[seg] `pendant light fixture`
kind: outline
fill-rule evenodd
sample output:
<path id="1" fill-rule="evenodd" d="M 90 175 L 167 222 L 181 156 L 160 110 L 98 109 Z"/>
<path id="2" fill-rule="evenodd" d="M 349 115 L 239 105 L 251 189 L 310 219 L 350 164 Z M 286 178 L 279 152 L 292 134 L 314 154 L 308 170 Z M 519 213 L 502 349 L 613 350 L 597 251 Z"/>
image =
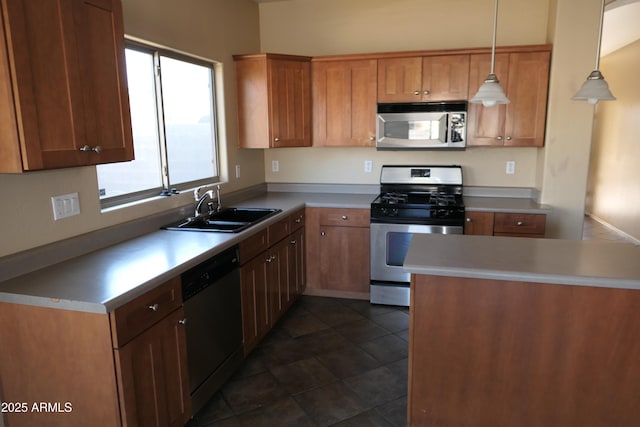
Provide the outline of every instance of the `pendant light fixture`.
<path id="1" fill-rule="evenodd" d="M 603 26 L 603 22 L 605 6 L 605 0 L 602 0 L 597 48 L 595 60 L 595 69 L 589 75 L 578 92 L 570 99 L 575 100 L 585 100 L 590 104 L 597 104 L 598 101 L 605 100 L 617 100 L 610 91 L 607 83 L 599 69 L 600 52 Z"/>
<path id="2" fill-rule="evenodd" d="M 498 79 L 494 72 L 495 60 L 496 39 L 498 8 L 498 0 L 495 0 L 494 15 L 494 22 L 490 72 L 474 97 L 468 102 L 475 103 L 481 103 L 486 107 L 491 107 L 497 104 L 508 104 L 510 101 L 506 96 L 503 89 L 500 84 Z"/>

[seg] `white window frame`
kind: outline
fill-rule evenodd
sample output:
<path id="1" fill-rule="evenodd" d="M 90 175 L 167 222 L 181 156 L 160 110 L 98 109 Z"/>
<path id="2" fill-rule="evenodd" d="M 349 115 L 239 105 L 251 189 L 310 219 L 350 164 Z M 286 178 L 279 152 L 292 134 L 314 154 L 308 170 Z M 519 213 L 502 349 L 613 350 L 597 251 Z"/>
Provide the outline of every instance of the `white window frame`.
<path id="1" fill-rule="evenodd" d="M 213 183 L 220 182 L 220 157 L 221 153 L 220 146 L 220 134 L 218 122 L 221 116 L 216 96 L 219 63 L 144 42 L 127 38 L 125 42 L 125 48 L 141 51 L 152 55 L 154 64 L 155 76 L 156 109 L 160 155 L 162 186 L 116 196 L 102 198 L 100 201 L 102 209 L 110 208 L 161 196 L 168 196 L 184 190 L 188 190 Z M 178 184 L 172 183 L 169 175 L 167 141 L 166 142 L 161 83 L 162 74 L 160 66 L 160 56 L 166 57 L 205 67 L 210 69 L 211 81 L 212 124 L 213 146 L 215 162 L 214 169 L 214 176 Z M 134 154 L 135 152 L 135 139 L 134 142 Z"/>

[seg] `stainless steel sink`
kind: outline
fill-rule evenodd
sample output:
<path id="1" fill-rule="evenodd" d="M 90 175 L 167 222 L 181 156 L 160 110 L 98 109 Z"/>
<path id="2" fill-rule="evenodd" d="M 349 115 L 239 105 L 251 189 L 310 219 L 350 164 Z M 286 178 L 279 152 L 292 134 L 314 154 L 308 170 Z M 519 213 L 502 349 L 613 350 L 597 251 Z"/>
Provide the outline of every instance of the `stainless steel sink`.
<path id="1" fill-rule="evenodd" d="M 163 227 L 164 229 L 171 230 L 200 231 L 237 233 L 246 229 L 280 212 L 282 209 L 246 208 L 237 208 L 229 207 L 213 213 L 192 218 L 192 217 L 173 223 Z"/>

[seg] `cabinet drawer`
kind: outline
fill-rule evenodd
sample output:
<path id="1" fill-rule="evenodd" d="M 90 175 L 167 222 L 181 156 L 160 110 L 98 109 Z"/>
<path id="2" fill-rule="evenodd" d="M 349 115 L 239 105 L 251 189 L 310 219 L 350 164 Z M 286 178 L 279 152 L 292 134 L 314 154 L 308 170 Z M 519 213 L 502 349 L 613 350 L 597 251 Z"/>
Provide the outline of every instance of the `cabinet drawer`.
<path id="1" fill-rule="evenodd" d="M 240 242 L 239 249 L 240 264 L 244 264 L 252 259 L 260 253 L 267 249 L 267 228 Z"/>
<path id="2" fill-rule="evenodd" d="M 162 319 L 182 304 L 181 289 L 181 278 L 178 276 L 161 285 L 110 313 L 110 318 L 114 348 L 120 348 L 137 335 Z"/>
<path id="3" fill-rule="evenodd" d="M 516 235 L 544 235 L 545 230 L 546 214 L 525 214 L 503 213 L 496 213 L 494 221 L 494 234 L 505 233 Z"/>
<path id="4" fill-rule="evenodd" d="M 291 214 L 289 218 L 290 222 L 290 231 L 292 232 L 298 229 L 303 227 L 305 224 L 305 209 L 301 209 Z"/>
<path id="5" fill-rule="evenodd" d="M 273 224 L 268 227 L 268 247 L 273 245 L 287 236 L 288 236 L 290 227 L 289 221 L 291 220 L 287 217 Z"/>
<path id="6" fill-rule="evenodd" d="M 370 209 L 359 209 L 353 208 L 349 209 L 333 208 L 324 208 L 326 209 L 321 209 L 319 221 L 321 225 L 341 226 L 364 227 L 369 227 L 370 223 Z"/>

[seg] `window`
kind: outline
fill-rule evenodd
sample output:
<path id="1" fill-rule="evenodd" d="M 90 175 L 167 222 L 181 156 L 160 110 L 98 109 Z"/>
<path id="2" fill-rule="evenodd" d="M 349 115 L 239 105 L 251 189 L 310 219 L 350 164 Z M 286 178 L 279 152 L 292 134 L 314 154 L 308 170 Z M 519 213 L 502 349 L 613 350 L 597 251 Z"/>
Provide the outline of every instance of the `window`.
<path id="1" fill-rule="evenodd" d="M 126 62 L 135 157 L 135 161 L 97 165 L 99 191 L 102 206 L 107 207 L 164 194 L 175 188 L 179 190 L 217 181 L 219 177 L 214 85 L 214 64 L 166 51 L 128 42 L 126 50 Z"/>

